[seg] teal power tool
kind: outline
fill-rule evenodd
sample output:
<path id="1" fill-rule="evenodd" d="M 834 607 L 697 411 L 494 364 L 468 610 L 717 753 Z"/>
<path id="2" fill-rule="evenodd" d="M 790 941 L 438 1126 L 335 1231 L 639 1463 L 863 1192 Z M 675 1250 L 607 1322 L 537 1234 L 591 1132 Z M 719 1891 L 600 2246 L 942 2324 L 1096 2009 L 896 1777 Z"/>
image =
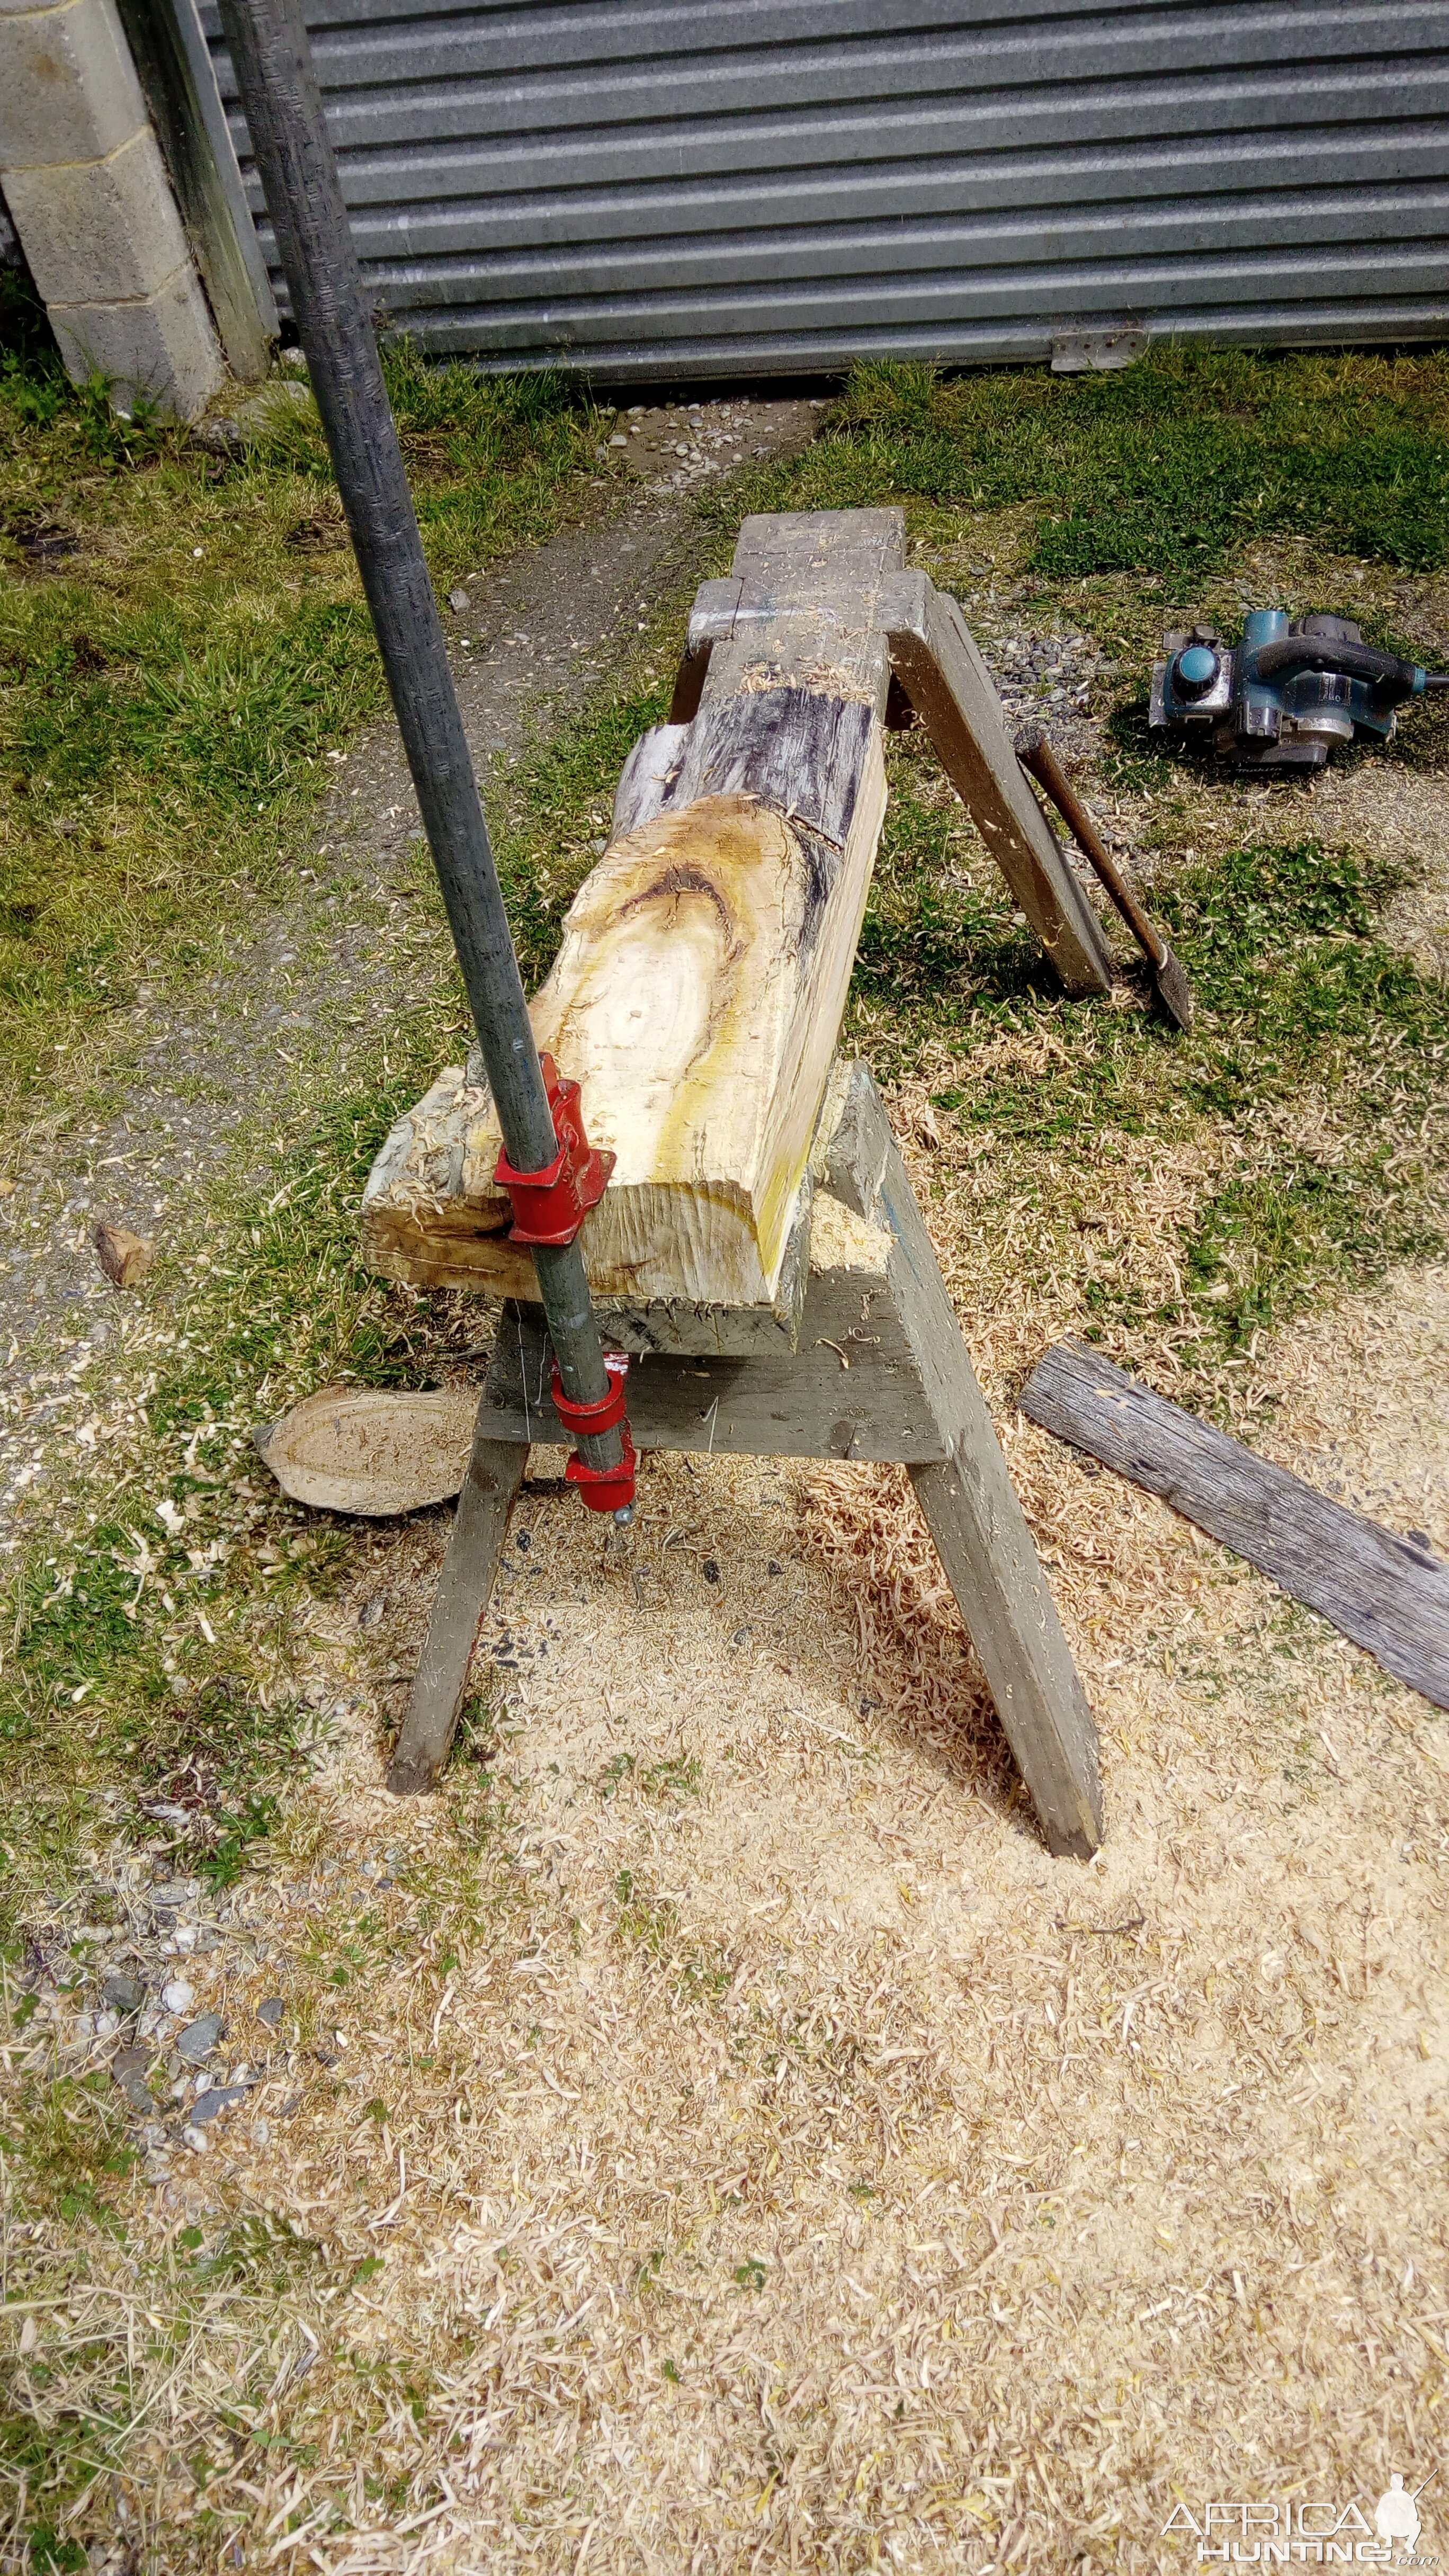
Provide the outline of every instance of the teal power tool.
<path id="1" fill-rule="evenodd" d="M 1154 665 L 1150 711 L 1151 728 L 1207 741 L 1219 759 L 1238 767 L 1273 772 L 1322 769 L 1334 747 L 1360 737 L 1385 741 L 1394 733 L 1397 707 L 1427 692 L 1449 688 L 1449 673 L 1436 673 L 1364 643 L 1356 623 L 1321 611 L 1290 620 L 1286 610 L 1262 610 L 1248 615 L 1239 647 L 1228 648 L 1214 629 L 1203 625 L 1165 637 L 1165 659 Z"/>

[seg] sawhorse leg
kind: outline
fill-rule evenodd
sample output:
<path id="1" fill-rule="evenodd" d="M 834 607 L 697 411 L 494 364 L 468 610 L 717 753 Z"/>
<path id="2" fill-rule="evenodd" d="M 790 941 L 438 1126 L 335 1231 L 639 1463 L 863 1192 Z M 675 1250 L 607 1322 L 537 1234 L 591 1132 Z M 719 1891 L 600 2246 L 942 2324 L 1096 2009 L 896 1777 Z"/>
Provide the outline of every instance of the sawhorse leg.
<path id="1" fill-rule="evenodd" d="M 882 600 L 893 670 L 917 711 L 949 779 L 967 807 L 1069 994 L 1107 993 L 1113 981 L 1111 954 L 1101 927 L 1017 758 L 994 685 L 956 602 L 917 571 L 897 577 Z"/>
<path id="2" fill-rule="evenodd" d="M 874 1083 L 856 1066 L 827 1156 L 826 1187 L 867 1221 L 888 1228 L 898 1248 L 891 1275 L 896 1304 L 949 1455 L 909 1469 L 939 1555 L 1052 1853 L 1088 1859 L 1102 1841 L 1104 1829 L 1097 1730 L 916 1202 Z"/>
<path id="3" fill-rule="evenodd" d="M 406 1715 L 388 1771 L 387 1787 L 397 1795 L 415 1794 L 433 1788 L 445 1762 L 466 1691 L 471 1659 L 492 1592 L 511 1510 L 526 1468 L 529 1445 L 487 1437 L 482 1426 L 488 1396 L 484 1389 L 469 1462 Z"/>

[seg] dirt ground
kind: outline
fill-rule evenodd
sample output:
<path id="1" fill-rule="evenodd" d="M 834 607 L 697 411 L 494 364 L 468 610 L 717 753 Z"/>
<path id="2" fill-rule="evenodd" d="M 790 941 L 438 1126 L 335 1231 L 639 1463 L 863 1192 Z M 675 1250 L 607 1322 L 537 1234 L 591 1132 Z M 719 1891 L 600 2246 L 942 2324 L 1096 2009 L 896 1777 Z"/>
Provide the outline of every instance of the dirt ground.
<path id="1" fill-rule="evenodd" d="M 94 1965 L 184 1977 L 189 1997 L 145 2032 L 165 2045 L 189 2014 L 222 2017 L 213 2073 L 242 2097 L 181 2149 L 151 2137 L 131 2246 L 221 2249 L 180 2360 L 152 2390 L 131 2473 L 96 2489 L 92 2565 L 519 2576 L 744 2576 L 744 2570 L 1143 2571 L 1192 2565 L 1210 2502 L 1328 2506 L 1360 2538 L 1393 2471 L 1419 2489 L 1427 2553 L 1449 2539 L 1438 2473 L 1449 2353 L 1449 2014 L 1444 1958 L 1449 1746 L 1443 1719 L 1325 1625 L 1149 1497 L 1079 1461 L 1012 1407 L 1023 1369 L 1077 1315 L 1030 1264 L 1009 1301 L 981 1289 L 967 1181 L 942 1169 L 917 1100 L 890 1105 L 1103 1732 L 1109 1841 L 1087 1868 L 1044 1853 L 907 1487 L 889 1470 L 651 1460 L 635 1531 L 619 1540 L 546 1486 L 559 1458 L 536 1452 L 484 1638 L 470 1739 L 441 1799 L 399 1804 L 383 1791 L 378 1726 L 406 1696 L 451 1515 L 378 1527 L 295 1649 L 317 1719 L 312 1795 L 234 1892 L 152 1888 L 145 1858 L 97 1854 L 118 1920 L 92 1937 Z M 1260 1343 L 1232 1401 L 1262 1447 L 1317 1485 L 1449 1554 L 1449 1270 L 1423 1267 Z M 30 2310 L 36 2366 L 148 2328 L 127 2247 L 100 2242 L 89 2282 Z M 1311 791 L 1347 840 L 1376 828 L 1444 861 L 1442 782 L 1368 767 Z M 490 596 L 488 707 L 501 745 L 514 634 L 546 617 L 559 562 L 551 548 Z M 603 622 L 671 536 L 655 492 L 593 552 Z M 108 2063 L 115 2018 L 49 1989 L 44 2024 L 75 2072 Z M 374 831 L 408 821 L 380 739 L 347 773 Z M 1141 1236 L 1147 1250 L 1191 1174 L 1143 1174 Z M 561 679 L 596 630 L 573 600 L 551 634 Z M 1417 955 L 1443 928 L 1433 877 L 1402 933 Z"/>
<path id="2" fill-rule="evenodd" d="M 1018 1416 L 1002 1429 L 1103 1727 L 1110 1840 L 1091 1867 L 1049 1860 L 1034 1834 L 919 1524 L 884 1471 L 658 1462 L 625 1549 L 554 1496 L 521 1507 L 487 1639 L 502 1681 L 493 1764 L 442 1813 L 383 1793 L 370 1712 L 379 1674 L 411 1666 L 446 1516 L 380 1531 L 353 1594 L 316 1623 L 311 1658 L 337 1720 L 308 1827 L 186 1975 L 251 2056 L 266 1995 L 282 1997 L 292 2048 L 207 2148 L 152 2176 L 157 2225 L 243 2208 L 327 2242 L 348 2278 L 322 2365 L 296 2384 L 316 2330 L 279 2298 L 266 2359 L 276 2423 L 319 2444 L 312 2472 L 250 2477 L 237 2517 L 248 2563 L 357 2569 L 1153 2568 L 1190 2563 L 1196 2543 L 1158 2536 L 1176 2507 L 1229 2498 L 1375 2500 L 1393 2470 L 1433 2475 L 1444 2381 L 1448 1751 L 1442 1721 L 1326 1627 L 1149 1498 L 1080 1464 Z M 1449 1273 L 1434 1271 L 1302 1328 L 1263 1357 L 1260 1385 L 1284 1400 L 1274 1452 L 1330 1489 L 1449 1549 Z M 352 2451 L 351 2409 L 367 2386 L 399 2389 L 388 2426 Z M 350 1948 L 367 1972 L 318 2020 L 318 1968 Z M 189 2406 L 239 2361 L 220 2307 L 215 2351 L 192 2368 Z M 165 2509 L 181 2564 L 186 2510 L 169 2479 Z"/>

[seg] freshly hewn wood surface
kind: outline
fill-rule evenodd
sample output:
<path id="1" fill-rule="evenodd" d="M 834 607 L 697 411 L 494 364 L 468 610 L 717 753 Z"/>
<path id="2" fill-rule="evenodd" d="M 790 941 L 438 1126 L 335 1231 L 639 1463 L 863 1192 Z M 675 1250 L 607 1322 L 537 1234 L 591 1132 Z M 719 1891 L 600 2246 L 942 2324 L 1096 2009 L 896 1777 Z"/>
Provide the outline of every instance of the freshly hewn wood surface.
<path id="1" fill-rule="evenodd" d="M 600 1301 L 677 1297 L 733 1308 L 770 1306 L 778 1290 L 792 1217 L 838 1034 L 886 801 L 879 717 L 889 673 L 874 607 L 884 578 L 903 558 L 899 512 L 790 515 L 746 521 L 735 560 L 750 613 L 739 634 L 714 646 L 698 713 L 689 727 L 660 729 L 632 754 L 621 789 L 621 819 L 646 816 L 607 852 L 570 909 L 558 958 L 530 1009 L 537 1040 L 581 1086 L 589 1138 L 618 1157 L 607 1193 L 581 1238 L 591 1289 Z M 363 1244 L 372 1267 L 418 1284 L 466 1283 L 521 1297 L 533 1294 L 532 1266 L 504 1242 L 512 1211 L 492 1180 L 499 1142 L 487 1095 L 451 1078 L 393 1131 L 364 1198 Z"/>
<path id="2" fill-rule="evenodd" d="M 386 1779 L 394 1794 L 414 1794 L 432 1788 L 446 1759 L 466 1691 L 472 1657 L 494 1583 L 510 1515 L 527 1462 L 527 1446 L 495 1443 L 479 1430 L 474 1431 L 453 1528 L 408 1706 Z"/>
<path id="3" fill-rule="evenodd" d="M 1449 1567 L 1425 1548 L 1347 1509 L 1114 1367 L 1084 1343 L 1068 1340 L 1052 1348 L 1038 1365 L 1020 1400 L 1030 1418 L 1165 1500 L 1196 1525 L 1274 1578 L 1290 1595 L 1317 1610 L 1394 1675 L 1441 1708 L 1449 1708 Z"/>
<path id="4" fill-rule="evenodd" d="M 252 1436 L 264 1461 L 289 1496 L 317 1509 L 384 1517 L 419 1509 L 456 1495 L 463 1480 L 476 1411 L 476 1392 L 467 1388 L 419 1393 L 338 1386 L 319 1391 Z"/>
<path id="5" fill-rule="evenodd" d="M 660 815 L 610 850 L 570 908 L 559 957 L 530 1009 L 537 1040 L 580 1085 L 590 1141 L 618 1156 L 606 1196 L 584 1224 L 583 1245 L 591 1288 L 598 1297 L 671 1296 L 745 1306 L 771 1300 L 780 1276 L 788 1229 L 838 1031 L 885 801 L 878 737 L 864 737 L 850 797 L 816 776 L 819 805 L 842 819 L 839 850 L 822 850 L 750 794 L 714 795 Z M 493 1177 L 501 1142 L 487 1093 L 455 1085 L 448 1101 L 437 1089 L 385 1148 L 364 1197 L 364 1254 L 389 1276 L 453 1278 L 465 1267 L 480 1285 L 502 1286 L 517 1254 L 493 1261 L 512 1214 Z M 807 700 L 826 748 L 841 737 L 829 700 Z M 803 740 L 811 728 L 787 706 L 780 727 Z M 532 1263 L 517 1289 L 531 1293 Z"/>
<path id="6" fill-rule="evenodd" d="M 891 663 L 919 714 L 945 771 L 981 832 L 1068 993 L 1106 992 L 1112 983 L 1111 959 L 1102 929 L 1022 771 L 1009 734 L 998 694 L 956 602 L 917 572 L 901 575 L 883 594 L 881 613 L 888 627 Z"/>

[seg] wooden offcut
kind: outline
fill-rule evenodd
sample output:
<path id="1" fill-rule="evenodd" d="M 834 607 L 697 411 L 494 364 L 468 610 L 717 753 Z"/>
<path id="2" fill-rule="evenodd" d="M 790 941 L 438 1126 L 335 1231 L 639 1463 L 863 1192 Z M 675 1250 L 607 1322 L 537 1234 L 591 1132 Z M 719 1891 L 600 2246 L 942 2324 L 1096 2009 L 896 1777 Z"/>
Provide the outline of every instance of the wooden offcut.
<path id="1" fill-rule="evenodd" d="M 473 1430 L 477 1396 L 467 1388 L 420 1392 L 333 1386 L 308 1397 L 278 1421 L 253 1432 L 260 1455 L 287 1495 L 312 1507 L 365 1516 L 387 1516 L 413 1511 L 457 1495 L 462 1484 Z"/>
<path id="2" fill-rule="evenodd" d="M 1449 1567 L 1415 1539 L 1392 1532 L 1332 1500 L 1212 1426 L 1155 1394 L 1081 1342 L 1067 1340 L 1046 1353 L 1020 1398 L 1029 1418 L 1169 1502 L 1182 1515 L 1269 1575 L 1291 1596 L 1315 1609 L 1392 1673 L 1440 1708 L 1449 1708 Z"/>
<path id="3" fill-rule="evenodd" d="M 124 1290 L 139 1285 L 152 1266 L 155 1255 L 155 1240 L 138 1236 L 125 1227 L 99 1220 L 93 1229 L 93 1240 L 101 1268 L 112 1284 Z"/>

